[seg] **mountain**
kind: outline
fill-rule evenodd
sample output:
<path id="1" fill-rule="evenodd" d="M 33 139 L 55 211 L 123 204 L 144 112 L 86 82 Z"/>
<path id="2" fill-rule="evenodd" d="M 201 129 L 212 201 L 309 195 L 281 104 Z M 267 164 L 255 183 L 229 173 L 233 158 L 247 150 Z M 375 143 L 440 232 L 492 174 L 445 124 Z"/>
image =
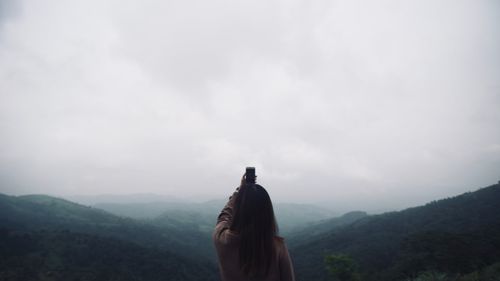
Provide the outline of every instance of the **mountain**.
<path id="1" fill-rule="evenodd" d="M 287 236 L 296 229 L 302 227 L 307 224 L 316 222 L 325 219 L 330 218 L 334 215 L 331 211 L 324 208 L 309 204 L 283 203 L 276 203 L 275 206 L 275 215 L 278 222 L 281 233 Z"/>
<path id="2" fill-rule="evenodd" d="M 23 230 L 54 229 L 109 236 L 138 243 L 143 245 L 172 250 L 180 253 L 197 251 L 208 257 L 212 251 L 211 243 L 207 245 L 204 233 L 190 229 L 185 229 L 182 224 L 176 224 L 174 220 L 169 224 L 156 225 L 150 221 L 129 219 L 117 216 L 102 210 L 74 203 L 63 199 L 42 195 L 29 195 L 16 197 L 0 195 L 0 225 L 9 228 Z"/>
<path id="3" fill-rule="evenodd" d="M 151 260 L 141 258 L 143 263 L 151 262 L 152 267 L 157 260 L 165 258 L 166 262 L 170 260 L 178 260 L 177 267 L 172 268 L 171 276 L 177 276 L 177 269 L 189 268 L 183 276 L 191 280 L 200 279 L 188 277 L 192 272 L 205 272 L 202 279 L 211 280 L 216 279 L 216 267 L 213 261 L 213 249 L 212 243 L 207 243 L 206 234 L 175 223 L 157 225 L 150 221 L 142 221 L 119 217 L 101 210 L 77 204 L 66 200 L 43 195 L 34 195 L 14 197 L 0 194 L 0 227 L 4 236 L 4 240 L 25 241 L 27 245 L 34 245 L 25 252 L 21 246 L 18 253 L 13 247 L 14 256 L 6 254 L 6 246 L 1 247 L 0 251 L 6 261 L 15 262 L 22 262 L 25 258 L 14 258 L 17 256 L 28 258 L 39 254 L 46 255 L 34 262 L 36 270 L 46 270 L 52 266 L 39 264 L 50 261 L 46 256 L 54 256 L 54 260 L 61 261 L 56 263 L 62 266 L 77 267 L 84 266 L 78 263 L 74 264 L 65 257 L 61 257 L 62 253 L 71 252 L 76 246 L 70 241 L 79 240 L 86 241 L 81 248 L 84 253 L 92 256 L 91 252 L 106 249 L 105 244 L 110 246 L 109 253 L 123 251 L 125 256 L 110 257 L 112 266 L 120 266 L 141 271 L 145 268 L 142 264 L 136 264 L 136 259 L 144 256 L 151 257 Z M 156 280 L 152 276 L 151 279 L 137 279 L 140 280 Z"/>
<path id="4" fill-rule="evenodd" d="M 41 195 L 9 196 L 0 194 L 0 224 L 3 226 L 22 229 L 27 228 L 63 227 L 69 224 L 73 227 L 77 227 L 80 225 L 85 225 L 94 224 L 100 226 L 109 226 L 118 225 L 125 220 L 101 210 L 92 208 L 74 203 L 66 200 L 45 195 Z"/>
<path id="5" fill-rule="evenodd" d="M 345 214 L 339 217 L 332 218 L 323 220 L 316 222 L 308 223 L 299 228 L 295 228 L 290 234 L 287 240 L 288 244 L 292 247 L 300 244 L 304 241 L 312 240 L 321 235 L 332 231 L 339 227 L 351 224 L 358 220 L 359 220 L 368 216 L 367 212 L 359 211 L 353 211 Z"/>
<path id="6" fill-rule="evenodd" d="M 201 231 L 212 231 L 217 217 L 222 208 L 226 204 L 226 200 L 212 200 L 200 203 L 190 202 L 179 202 L 175 201 L 167 202 L 159 202 L 159 201 L 135 203 L 104 203 L 95 204 L 93 207 L 105 210 L 116 215 L 133 218 L 148 219 L 152 219 L 156 221 L 161 221 L 168 217 L 169 222 L 173 220 L 193 225 L 198 225 Z M 324 208 L 308 204 L 276 203 L 274 205 L 275 213 L 281 232 L 287 234 L 297 228 L 309 223 L 315 222 L 332 217 L 332 212 Z"/>
<path id="7" fill-rule="evenodd" d="M 120 203 L 114 202 L 103 202 L 92 205 L 92 207 L 98 208 L 119 216 L 121 216 L 139 219 L 151 219 L 159 216 L 166 212 L 173 211 L 181 211 L 185 210 L 198 211 L 198 203 L 175 202 L 155 201 L 151 201 L 149 202 L 139 202 L 141 203 L 125 202 Z"/>
<path id="8" fill-rule="evenodd" d="M 450 198 L 431 202 L 423 206 L 407 209 L 402 211 L 364 217 L 349 224 L 303 239 L 290 248 L 298 280 L 309 281 L 326 279 L 325 256 L 333 254 L 349 255 L 357 265 L 363 280 L 405 280 L 427 271 L 443 272 L 450 275 L 464 274 L 479 270 L 483 267 L 500 261 L 500 185 L 498 184 Z M 328 220 L 324 226 L 318 224 L 317 228 L 328 228 Z"/>
<path id="9" fill-rule="evenodd" d="M 88 195 L 77 195 L 65 197 L 67 199 L 73 202 L 85 205 L 95 205 L 103 203 L 138 203 L 161 202 L 181 202 L 184 200 L 173 196 L 165 195 L 150 193 L 134 193 L 132 194 L 110 194 Z"/>
<path id="10" fill-rule="evenodd" d="M 162 202 L 158 205 L 143 202 L 113 205 L 118 210 L 136 215 L 157 208 L 154 216 L 141 219 L 135 219 L 58 198 L 43 195 L 11 196 L 0 194 L 0 280 L 207 280 L 217 280 L 217 269 L 210 235 L 216 217 L 226 200 L 216 200 L 202 203 Z M 328 280 L 328 271 L 332 274 L 342 273 L 347 280 L 385 281 L 450 280 L 458 281 L 475 280 L 498 280 L 500 267 L 500 183 L 482 189 L 397 212 L 373 215 L 358 211 L 348 213 L 340 217 L 330 218 L 328 211 L 309 205 L 276 203 L 275 208 L 279 224 L 284 230 L 298 281 Z M 143 211 L 139 208 L 131 210 L 135 206 L 144 206 Z"/>

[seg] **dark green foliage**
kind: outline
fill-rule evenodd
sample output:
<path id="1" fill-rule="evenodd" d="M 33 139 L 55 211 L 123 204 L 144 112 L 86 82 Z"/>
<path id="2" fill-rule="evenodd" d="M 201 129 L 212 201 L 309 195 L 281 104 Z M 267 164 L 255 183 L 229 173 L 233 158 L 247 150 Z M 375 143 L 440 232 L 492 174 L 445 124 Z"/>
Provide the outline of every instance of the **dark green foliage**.
<path id="1" fill-rule="evenodd" d="M 352 258 L 346 255 L 339 254 L 337 255 L 327 255 L 325 258 L 325 262 L 326 268 L 331 281 L 359 281 L 360 279 L 356 263 L 354 261 Z"/>
<path id="2" fill-rule="evenodd" d="M 457 279 L 457 281 L 479 281 L 477 280 L 484 281 L 500 281 L 500 262 L 498 262 L 494 264 L 468 274 Z"/>
<path id="3" fill-rule="evenodd" d="M 0 233 L 0 280 L 216 280 L 216 271 L 206 263 L 195 264 L 177 255 L 163 251 L 142 247 L 133 243 L 127 243 L 119 240 L 65 231 L 41 231 L 30 233 L 25 233 L 10 231 L 3 229 Z"/>
<path id="4" fill-rule="evenodd" d="M 500 260 L 500 232 L 498 231 L 500 223 L 500 188 L 499 184 L 468 193 L 456 197 L 433 202 L 426 205 L 397 212 L 363 218 L 349 225 L 337 228 L 294 246 L 291 250 L 298 280 L 304 281 L 325 280 L 328 272 L 320 266 L 323 256 L 332 253 L 343 253 L 351 256 L 359 263 L 362 280 L 381 280 L 385 281 L 403 280 L 417 276 L 423 271 L 434 270 L 464 275 Z"/>
<path id="5" fill-rule="evenodd" d="M 446 273 L 435 271 L 426 271 L 421 273 L 417 276 L 412 278 L 407 278 L 400 281 L 500 281 L 500 262 L 496 263 L 465 275 L 454 274 Z"/>
<path id="6" fill-rule="evenodd" d="M 413 275 L 419 272 L 426 271 L 449 272 L 462 274 L 474 271 L 500 260 L 500 223 L 470 233 L 455 234 L 443 232 L 427 232 L 409 236 L 402 244 L 401 253 L 394 267 L 408 275 Z"/>

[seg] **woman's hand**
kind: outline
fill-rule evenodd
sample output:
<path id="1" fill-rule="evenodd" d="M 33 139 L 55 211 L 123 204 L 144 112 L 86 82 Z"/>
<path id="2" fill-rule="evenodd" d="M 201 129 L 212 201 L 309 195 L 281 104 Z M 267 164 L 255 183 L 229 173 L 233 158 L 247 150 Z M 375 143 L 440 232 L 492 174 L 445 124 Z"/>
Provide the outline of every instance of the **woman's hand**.
<path id="1" fill-rule="evenodd" d="M 246 185 L 246 173 L 244 174 L 243 175 L 241 179 L 239 187 L 238 186 L 237 191 L 240 191 L 242 188 L 243 187 Z"/>
<path id="2" fill-rule="evenodd" d="M 241 179 L 241 181 L 240 186 L 244 186 L 246 182 L 246 173 L 244 173 Z"/>

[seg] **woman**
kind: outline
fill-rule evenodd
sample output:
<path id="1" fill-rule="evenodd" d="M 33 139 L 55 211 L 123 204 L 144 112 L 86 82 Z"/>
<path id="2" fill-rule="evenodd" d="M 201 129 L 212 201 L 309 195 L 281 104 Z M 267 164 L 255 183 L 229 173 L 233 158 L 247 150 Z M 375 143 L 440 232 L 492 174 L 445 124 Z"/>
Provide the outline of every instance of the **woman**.
<path id="1" fill-rule="evenodd" d="M 295 281 L 293 267 L 283 238 L 277 236 L 278 230 L 270 198 L 266 190 L 258 184 L 245 182 L 245 176 L 243 176 L 240 187 L 237 188 L 219 215 L 213 236 L 214 242 L 218 257 L 222 281 L 254 280 L 271 281 Z"/>

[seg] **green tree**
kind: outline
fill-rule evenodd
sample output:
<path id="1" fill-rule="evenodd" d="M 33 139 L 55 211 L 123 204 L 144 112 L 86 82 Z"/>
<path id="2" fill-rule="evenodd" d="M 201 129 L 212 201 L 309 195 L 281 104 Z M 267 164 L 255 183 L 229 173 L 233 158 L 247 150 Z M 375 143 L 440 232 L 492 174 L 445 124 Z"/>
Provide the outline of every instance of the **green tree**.
<path id="1" fill-rule="evenodd" d="M 353 259 L 346 255 L 340 254 L 335 255 L 327 255 L 325 258 L 325 263 L 330 279 L 328 280 L 337 281 L 359 281 L 360 279 L 359 273 L 357 271 L 357 266 Z"/>
<path id="2" fill-rule="evenodd" d="M 412 279 L 408 279 L 405 281 L 445 281 L 452 280 L 451 278 L 447 278 L 449 277 L 444 273 L 432 271 L 422 272 L 418 277 Z"/>

